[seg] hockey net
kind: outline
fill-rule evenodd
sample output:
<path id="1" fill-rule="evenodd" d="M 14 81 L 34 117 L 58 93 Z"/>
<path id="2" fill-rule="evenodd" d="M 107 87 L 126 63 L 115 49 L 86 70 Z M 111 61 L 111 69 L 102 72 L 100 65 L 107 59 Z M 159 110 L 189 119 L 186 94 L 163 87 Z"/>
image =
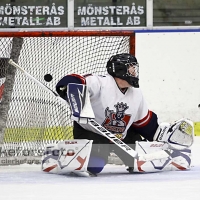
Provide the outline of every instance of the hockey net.
<path id="1" fill-rule="evenodd" d="M 106 73 L 106 63 L 111 56 L 117 53 L 130 53 L 135 54 L 135 41 L 134 32 L 130 31 L 62 31 L 58 32 L 54 31 L 36 31 L 34 32 L 0 32 L 0 44 L 1 48 L 0 55 L 0 145 L 0 165 L 5 164 L 20 164 L 28 160 L 23 158 L 32 158 L 33 162 L 42 155 L 45 145 L 51 143 L 73 138 L 72 133 L 72 122 L 70 119 L 70 113 L 69 108 L 58 101 L 19 71 L 7 63 L 6 60 L 11 58 L 33 76 L 55 92 L 55 86 L 58 80 L 68 74 L 74 73 L 83 74 L 97 74 L 101 75 Z M 51 82 L 45 82 L 44 77 L 45 74 L 51 74 L 53 78 Z"/>

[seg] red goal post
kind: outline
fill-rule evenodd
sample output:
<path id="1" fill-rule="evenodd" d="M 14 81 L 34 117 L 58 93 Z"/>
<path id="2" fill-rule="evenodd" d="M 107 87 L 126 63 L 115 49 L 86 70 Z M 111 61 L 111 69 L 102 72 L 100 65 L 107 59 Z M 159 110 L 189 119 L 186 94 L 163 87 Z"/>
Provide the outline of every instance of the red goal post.
<path id="1" fill-rule="evenodd" d="M 46 144 L 72 138 L 72 123 L 70 119 L 70 112 L 68 108 L 63 105 L 57 100 L 44 91 L 33 82 L 5 61 L 10 58 L 20 65 L 29 73 L 51 89 L 55 91 L 55 86 L 58 80 L 67 74 L 73 73 L 84 74 L 93 73 L 101 75 L 106 73 L 106 63 L 111 56 L 118 53 L 130 53 L 135 55 L 135 33 L 132 31 L 29 31 L 17 32 L 13 31 L 9 32 L 0 32 L 0 44 L 1 48 L 0 57 L 0 86 L 1 90 L 0 103 L 0 158 L 10 158 L 14 156 L 22 157 L 27 156 L 40 156 L 41 152 L 44 148 Z M 51 82 L 44 82 L 44 74 L 51 74 L 53 78 Z"/>
<path id="2" fill-rule="evenodd" d="M 0 32 L 0 38 L 5 37 L 95 37 L 93 36 L 101 37 L 99 36 L 106 37 L 111 37 L 120 36 L 125 37 L 125 36 L 129 37 L 129 41 L 130 51 L 131 54 L 135 55 L 135 32 L 133 31 L 127 31 L 121 30 L 123 31 L 20 31 L 16 32 L 12 31 L 6 32 Z"/>

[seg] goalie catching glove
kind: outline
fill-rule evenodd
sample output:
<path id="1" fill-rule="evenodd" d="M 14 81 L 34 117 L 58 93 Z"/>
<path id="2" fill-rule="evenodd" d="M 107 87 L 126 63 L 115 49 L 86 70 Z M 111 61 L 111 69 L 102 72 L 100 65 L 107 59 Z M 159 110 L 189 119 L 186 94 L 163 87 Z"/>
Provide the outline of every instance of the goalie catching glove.
<path id="1" fill-rule="evenodd" d="M 193 144 L 194 138 L 194 127 L 193 122 L 187 119 L 181 119 L 172 124 L 164 122 L 160 124 L 154 136 L 153 140 L 161 142 L 164 142 L 168 144 L 169 148 L 174 149 L 183 149 L 188 148 Z"/>

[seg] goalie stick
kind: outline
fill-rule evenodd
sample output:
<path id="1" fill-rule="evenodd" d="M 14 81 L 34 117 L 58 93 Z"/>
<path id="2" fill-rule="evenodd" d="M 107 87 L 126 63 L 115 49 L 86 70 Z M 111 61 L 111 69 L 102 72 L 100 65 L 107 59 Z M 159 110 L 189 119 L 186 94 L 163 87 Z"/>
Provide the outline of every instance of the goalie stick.
<path id="1" fill-rule="evenodd" d="M 134 158 L 140 161 L 151 161 L 156 160 L 169 158 L 170 157 L 170 153 L 168 150 L 164 150 L 158 151 L 154 153 L 151 153 L 140 155 L 133 149 L 122 141 L 122 140 L 119 139 L 113 134 L 107 130 L 94 120 L 95 119 L 88 118 L 88 124 L 98 131 L 101 135 L 107 138 L 123 150 L 128 154 Z M 58 99 L 65 105 L 69 106 L 68 103 L 55 92 L 45 85 L 39 81 L 27 72 L 20 66 L 17 64 L 11 59 L 7 62 L 11 65 L 17 68 L 18 69 L 29 78 L 32 80 L 42 88 L 46 91 L 51 94 Z"/>

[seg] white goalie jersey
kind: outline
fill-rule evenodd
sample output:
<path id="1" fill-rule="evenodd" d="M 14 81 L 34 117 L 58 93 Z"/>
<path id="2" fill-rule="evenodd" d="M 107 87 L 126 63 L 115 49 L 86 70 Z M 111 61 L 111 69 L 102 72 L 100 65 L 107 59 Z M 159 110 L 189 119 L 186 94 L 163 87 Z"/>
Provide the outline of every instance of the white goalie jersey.
<path id="1" fill-rule="evenodd" d="M 127 131 L 131 125 L 140 126 L 147 124 L 151 117 L 151 113 L 148 109 L 147 105 L 143 97 L 141 90 L 133 87 L 122 90 L 119 89 L 112 76 L 108 75 L 102 76 L 90 75 L 85 77 L 87 86 L 89 91 L 91 104 L 95 115 L 95 120 L 109 131 L 117 135 L 118 137 L 123 138 L 126 136 Z M 83 128 L 95 132 L 97 131 L 92 130 L 91 126 L 87 125 L 80 124 Z"/>

